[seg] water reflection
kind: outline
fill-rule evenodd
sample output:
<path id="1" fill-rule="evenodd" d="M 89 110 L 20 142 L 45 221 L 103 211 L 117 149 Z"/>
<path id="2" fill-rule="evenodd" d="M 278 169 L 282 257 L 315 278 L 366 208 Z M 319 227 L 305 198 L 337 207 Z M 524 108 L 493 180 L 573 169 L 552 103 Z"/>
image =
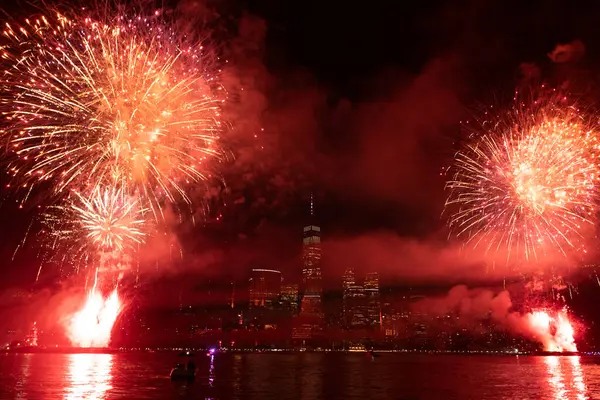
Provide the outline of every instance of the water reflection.
<path id="1" fill-rule="evenodd" d="M 214 361 L 215 357 L 214 354 L 211 354 L 210 358 L 209 375 L 209 379 L 208 379 L 210 388 L 211 386 L 212 388 L 214 384 L 215 372 Z"/>
<path id="2" fill-rule="evenodd" d="M 231 371 L 231 387 L 233 388 L 233 392 L 237 394 L 242 390 L 241 384 L 242 382 L 242 372 L 243 368 L 242 357 L 240 354 L 235 354 L 233 357 L 233 361 Z"/>
<path id="3" fill-rule="evenodd" d="M 576 356 L 568 357 L 551 356 L 543 358 L 548 371 L 548 382 L 554 398 L 558 400 L 573 399 L 581 400 L 588 399 L 587 392 L 587 388 L 585 384 L 584 377 L 580 362 L 580 357 Z"/>
<path id="4" fill-rule="evenodd" d="M 560 361 L 559 357 L 555 356 L 551 356 L 543 358 L 547 367 L 549 374 L 548 382 L 552 390 L 553 395 L 555 399 L 559 400 L 565 399 L 565 388 L 563 376 L 561 369 Z"/>
<path id="5" fill-rule="evenodd" d="M 300 359 L 303 364 L 300 377 L 300 399 L 305 400 L 319 398 L 322 390 L 323 382 L 322 360 L 322 356 L 318 354 L 306 354 Z"/>
<path id="6" fill-rule="evenodd" d="M 586 395 L 587 389 L 584 380 L 584 378 L 580 362 L 580 357 L 579 356 L 575 357 L 569 357 L 572 364 L 573 386 L 575 390 L 576 394 L 578 400 L 583 400 L 588 398 L 587 393 Z"/>
<path id="7" fill-rule="evenodd" d="M 109 354 L 73 354 L 69 356 L 69 367 L 68 376 L 70 383 L 65 399 L 69 400 L 80 399 L 104 399 L 108 390 L 111 389 L 113 355 Z"/>
<path id="8" fill-rule="evenodd" d="M 22 357 L 24 357 L 23 363 L 21 367 L 21 372 L 19 378 L 16 383 L 16 388 L 17 392 L 16 395 L 16 399 L 25 399 L 27 398 L 25 390 L 27 386 L 27 382 L 29 378 L 30 374 L 30 369 L 32 354 L 26 354 Z"/>

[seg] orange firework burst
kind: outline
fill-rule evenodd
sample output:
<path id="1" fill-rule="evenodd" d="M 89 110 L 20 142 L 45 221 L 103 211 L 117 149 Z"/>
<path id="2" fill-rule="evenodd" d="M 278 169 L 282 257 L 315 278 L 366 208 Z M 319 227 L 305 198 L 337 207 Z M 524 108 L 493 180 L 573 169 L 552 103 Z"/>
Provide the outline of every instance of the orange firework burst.
<path id="1" fill-rule="evenodd" d="M 583 244 L 584 230 L 594 224 L 596 215 L 595 199 L 598 176 L 597 154 L 598 146 L 598 135 L 577 109 L 565 105 L 564 100 L 556 102 L 548 101 L 537 103 L 528 110 L 513 109 L 507 119 L 494 123 L 486 120 L 483 125 L 484 131 L 455 155 L 452 179 L 446 184 L 450 191 L 446 206 L 451 212 L 449 223 L 451 229 L 458 237 L 464 237 L 476 246 L 484 246 L 487 251 L 507 251 L 507 260 L 514 254 L 517 258 L 534 259 L 555 249 L 564 254 L 568 248 L 578 248 Z"/>
<path id="2" fill-rule="evenodd" d="M 117 182 L 130 194 L 141 197 L 156 211 L 162 199 L 191 201 L 183 188 L 186 183 L 206 180 L 209 176 L 209 159 L 218 159 L 221 155 L 217 142 L 220 124 L 220 86 L 209 72 L 212 67 L 201 43 L 183 44 L 176 33 L 157 16 L 128 18 L 118 15 L 104 23 L 79 15 L 69 18 L 59 14 L 54 17 L 40 17 L 21 26 L 6 25 L 3 34 L 5 41 L 0 53 L 7 66 L 2 75 L 0 87 L 2 113 L 9 126 L 1 134 L 15 158 L 9 167 L 19 185 L 28 189 L 44 181 L 50 181 L 55 194 L 74 188 L 78 190 Z"/>

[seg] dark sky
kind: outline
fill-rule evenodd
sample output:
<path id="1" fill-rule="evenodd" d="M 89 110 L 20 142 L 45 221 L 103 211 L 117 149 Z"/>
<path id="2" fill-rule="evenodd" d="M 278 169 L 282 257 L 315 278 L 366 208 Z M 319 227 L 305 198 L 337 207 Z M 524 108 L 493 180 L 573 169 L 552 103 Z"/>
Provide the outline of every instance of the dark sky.
<path id="1" fill-rule="evenodd" d="M 326 1 L 219 1 L 205 3 L 187 1 L 167 2 L 188 19 L 202 19 L 215 29 L 214 37 L 227 40 L 219 46 L 230 62 L 223 75 L 224 85 L 244 89 L 243 93 L 232 89 L 238 101 L 231 108 L 232 131 L 227 134 L 237 158 L 223 172 L 228 189 L 217 193 L 207 222 L 191 226 L 188 222 L 174 227 L 185 257 L 159 274 L 189 269 L 210 276 L 242 277 L 252 265 L 278 267 L 292 275 L 298 271 L 298 256 L 302 225 L 307 219 L 309 192 L 315 192 L 317 216 L 324 229 L 331 267 L 325 273 L 335 277 L 349 264 L 363 270 L 379 270 L 391 279 L 423 280 L 468 277 L 481 266 L 464 259 L 445 243 L 444 221 L 440 217 L 444 201 L 444 178 L 439 171 L 449 163 L 461 137 L 460 121 L 472 116 L 476 106 L 491 102 L 507 103 L 516 86 L 540 81 L 559 82 L 567 79 L 587 94 L 594 85 L 600 49 L 596 31 L 600 18 L 599 5 L 556 1 L 526 2 L 509 1 L 399 2 L 374 0 L 370 2 Z M 0 217 L 1 265 L 5 284 L 32 280 L 40 263 L 34 256 L 35 241 L 13 261 L 9 261 L 31 218 L 32 210 L 17 212 L 10 199 L 3 204 Z M 585 57 L 576 63 L 554 63 L 546 56 L 558 44 L 579 39 L 586 45 Z M 15 18 L 27 16 L 15 6 L 4 6 L 7 13 Z M 248 143 L 255 132 L 259 138 Z"/>

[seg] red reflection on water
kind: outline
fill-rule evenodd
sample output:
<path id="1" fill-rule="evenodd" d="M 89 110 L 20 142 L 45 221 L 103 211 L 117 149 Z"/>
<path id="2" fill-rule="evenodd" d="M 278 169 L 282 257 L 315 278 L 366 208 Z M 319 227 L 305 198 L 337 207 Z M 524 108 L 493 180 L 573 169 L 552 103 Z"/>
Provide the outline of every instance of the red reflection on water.
<path id="1" fill-rule="evenodd" d="M 69 356 L 70 363 L 69 366 L 68 377 L 70 380 L 70 385 L 65 396 L 65 400 L 84 399 L 104 399 L 107 391 L 111 389 L 113 355 L 107 354 L 73 354 Z"/>
<path id="2" fill-rule="evenodd" d="M 573 386 L 575 390 L 578 400 L 583 400 L 589 398 L 586 394 L 587 388 L 584 381 L 584 377 L 582 369 L 580 363 L 580 357 L 578 356 L 576 357 L 569 357 L 572 364 Z"/>
<path id="3" fill-rule="evenodd" d="M 549 374 L 548 379 L 548 383 L 552 391 L 553 397 L 558 400 L 566 400 L 573 399 L 582 400 L 590 398 L 586 395 L 587 389 L 584 381 L 584 377 L 580 362 L 580 356 L 563 357 L 555 356 L 544 357 L 544 361 Z"/>
<path id="4" fill-rule="evenodd" d="M 214 354 L 210 356 L 209 376 L 209 386 L 213 388 L 215 376 L 214 359 L 215 358 Z"/>
<path id="5" fill-rule="evenodd" d="M 27 396 L 25 390 L 27 388 L 27 384 L 30 374 L 30 370 L 31 360 L 32 354 L 25 354 L 24 357 L 23 363 L 21 367 L 21 373 L 19 378 L 16 383 L 16 387 L 17 391 L 16 395 L 16 399 L 27 399 Z"/>
<path id="6" fill-rule="evenodd" d="M 565 386 L 563 377 L 561 369 L 560 361 L 559 357 L 555 356 L 551 356 L 543 358 L 547 367 L 549 374 L 548 382 L 552 390 L 555 399 L 565 399 Z"/>

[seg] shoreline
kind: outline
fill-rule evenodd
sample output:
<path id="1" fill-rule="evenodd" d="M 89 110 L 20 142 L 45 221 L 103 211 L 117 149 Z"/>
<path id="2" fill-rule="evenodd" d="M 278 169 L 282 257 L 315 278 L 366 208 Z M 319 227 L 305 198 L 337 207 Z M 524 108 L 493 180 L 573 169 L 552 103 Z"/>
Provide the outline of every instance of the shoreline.
<path id="1" fill-rule="evenodd" d="M 5 354 L 107 354 L 130 353 L 171 353 L 180 352 L 188 350 L 201 357 L 205 356 L 208 351 L 207 349 L 162 348 L 145 349 L 135 348 L 112 348 L 108 347 L 98 348 L 66 347 L 47 348 L 39 347 L 24 347 L 13 349 L 1 349 L 0 353 Z M 477 356 L 596 356 L 600 354 L 596 352 L 548 352 L 544 351 L 534 352 L 487 351 L 456 351 L 402 350 L 390 350 L 383 349 L 379 350 L 372 350 L 375 355 L 394 354 L 416 354 L 437 355 L 441 356 L 448 355 Z M 220 349 L 216 354 L 223 354 L 227 353 L 236 354 L 261 354 L 265 353 L 272 354 L 331 353 L 339 353 L 369 355 L 368 351 L 328 349 L 265 349 L 261 350 L 249 349 Z"/>

